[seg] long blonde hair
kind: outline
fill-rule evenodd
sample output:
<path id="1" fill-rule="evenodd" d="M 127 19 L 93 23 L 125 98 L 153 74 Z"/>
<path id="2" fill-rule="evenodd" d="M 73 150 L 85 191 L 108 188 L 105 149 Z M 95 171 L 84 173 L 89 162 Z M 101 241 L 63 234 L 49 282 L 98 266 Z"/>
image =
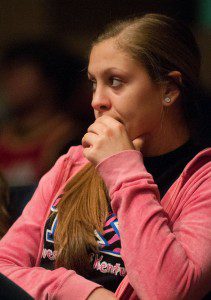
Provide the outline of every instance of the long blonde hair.
<path id="1" fill-rule="evenodd" d="M 152 80 L 159 82 L 169 80 L 168 75 L 170 71 L 177 70 L 182 73 L 183 80 L 180 87 L 182 91 L 187 115 L 189 122 L 194 115 L 194 103 L 193 99 L 198 80 L 200 67 L 200 54 L 196 43 L 193 36 L 189 30 L 176 21 L 168 17 L 157 14 L 147 14 L 145 16 L 115 23 L 108 27 L 104 33 L 100 35 L 93 45 L 114 37 L 118 46 L 144 65 Z M 55 236 L 55 245 L 58 252 L 56 266 L 64 266 L 68 268 L 74 269 L 81 274 L 85 274 L 89 267 L 89 252 L 98 250 L 94 235 L 94 229 L 102 231 L 105 220 L 108 213 L 108 197 L 106 189 L 103 182 L 92 165 L 88 164 L 69 182 L 65 189 L 65 193 L 58 206 L 58 225 Z M 85 271 L 84 265 L 88 266 Z"/>
<path id="2" fill-rule="evenodd" d="M 102 232 L 104 223 L 108 214 L 108 200 L 107 191 L 103 182 L 90 162 L 78 173 L 74 177 L 66 186 L 64 195 L 58 205 L 58 224 L 55 235 L 55 248 L 57 251 L 57 256 L 56 267 L 63 266 L 67 268 L 77 270 L 81 275 L 85 275 L 89 271 L 90 263 L 90 251 L 94 252 L 98 251 L 97 243 L 94 234 L 94 230 Z"/>

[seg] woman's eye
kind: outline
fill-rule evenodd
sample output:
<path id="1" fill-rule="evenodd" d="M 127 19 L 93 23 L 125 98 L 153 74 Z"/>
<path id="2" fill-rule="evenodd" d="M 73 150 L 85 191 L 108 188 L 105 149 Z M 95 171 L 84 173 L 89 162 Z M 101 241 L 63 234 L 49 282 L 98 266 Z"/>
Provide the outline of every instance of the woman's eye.
<path id="1" fill-rule="evenodd" d="M 113 78 L 112 77 L 111 82 L 112 87 L 119 87 L 122 83 L 122 81 L 118 78 Z"/>
<path id="2" fill-rule="evenodd" d="M 90 80 L 90 84 L 92 92 L 93 91 L 97 90 L 96 89 L 97 84 L 96 81 L 92 80 Z"/>

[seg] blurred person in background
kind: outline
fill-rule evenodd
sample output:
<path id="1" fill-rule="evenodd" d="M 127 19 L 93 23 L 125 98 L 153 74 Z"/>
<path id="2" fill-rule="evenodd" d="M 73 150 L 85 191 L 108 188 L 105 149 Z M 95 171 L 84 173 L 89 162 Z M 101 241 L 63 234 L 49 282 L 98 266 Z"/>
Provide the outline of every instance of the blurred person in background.
<path id="1" fill-rule="evenodd" d="M 5 180 L 2 175 L 1 173 L 0 176 L 0 239 L 2 238 L 9 228 L 10 224 L 10 220 L 8 210 L 9 196 L 9 192 L 7 184 Z"/>
<path id="2" fill-rule="evenodd" d="M 1 94 L 6 110 L 1 119 L 0 144 L 0 169 L 4 175 L 10 186 L 19 186 L 35 184 L 39 179 L 52 165 L 58 157 L 68 147 L 79 143 L 83 132 L 83 128 L 81 120 L 76 120 L 71 110 L 77 102 L 76 98 L 84 96 L 81 88 L 82 84 L 82 73 L 83 65 L 82 60 L 77 57 L 72 56 L 61 46 L 49 41 L 41 41 L 22 41 L 11 45 L 6 49 L 1 62 Z M 75 91 L 80 88 L 80 94 Z"/>

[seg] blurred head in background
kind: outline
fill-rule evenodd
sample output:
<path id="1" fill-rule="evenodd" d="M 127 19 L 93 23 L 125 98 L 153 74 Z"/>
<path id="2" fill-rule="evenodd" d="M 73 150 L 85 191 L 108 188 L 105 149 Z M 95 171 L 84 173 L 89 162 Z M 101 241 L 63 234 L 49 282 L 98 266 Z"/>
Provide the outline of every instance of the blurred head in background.
<path id="1" fill-rule="evenodd" d="M 70 55 L 66 49 L 51 41 L 41 41 L 21 41 L 11 45 L 9 45 L 2 57 L 1 72 L 1 89 L 8 107 L 11 111 L 23 113 L 41 106 L 43 107 L 48 106 L 48 109 L 65 110 L 71 105 L 70 99 L 82 83 L 83 77 L 83 72 L 84 64 L 82 59 L 76 56 Z"/>
<path id="2" fill-rule="evenodd" d="M 8 46 L 2 57 L 0 75 L 0 91 L 6 108 L 1 120 L 0 145 L 0 169 L 4 174 L 9 183 L 13 185 L 26 184 L 36 182 L 52 165 L 58 157 L 60 155 L 67 151 L 70 146 L 80 143 L 83 134 L 87 127 L 93 114 L 91 110 L 90 104 L 86 87 L 86 76 L 83 59 L 75 55 L 70 54 L 66 48 L 59 44 L 51 41 L 37 40 L 28 40 L 14 43 Z"/>

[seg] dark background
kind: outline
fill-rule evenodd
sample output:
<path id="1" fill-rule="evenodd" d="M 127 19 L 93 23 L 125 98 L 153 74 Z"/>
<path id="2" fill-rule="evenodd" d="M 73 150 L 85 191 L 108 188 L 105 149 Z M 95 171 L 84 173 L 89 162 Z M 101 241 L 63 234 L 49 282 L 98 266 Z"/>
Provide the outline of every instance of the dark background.
<path id="1" fill-rule="evenodd" d="M 137 15 L 148 12 L 159 12 L 164 13 L 182 20 L 188 24 L 194 32 L 200 46 L 203 55 L 202 76 L 201 76 L 203 85 L 211 92 L 211 53 L 211 0 L 107 0 L 26 0 L 0 0 L 0 55 L 6 44 L 14 40 L 30 37 L 52 37 L 66 44 L 72 53 L 76 53 L 81 56 L 85 56 L 88 51 L 91 42 L 98 32 L 100 32 L 105 25 L 112 20 Z"/>

